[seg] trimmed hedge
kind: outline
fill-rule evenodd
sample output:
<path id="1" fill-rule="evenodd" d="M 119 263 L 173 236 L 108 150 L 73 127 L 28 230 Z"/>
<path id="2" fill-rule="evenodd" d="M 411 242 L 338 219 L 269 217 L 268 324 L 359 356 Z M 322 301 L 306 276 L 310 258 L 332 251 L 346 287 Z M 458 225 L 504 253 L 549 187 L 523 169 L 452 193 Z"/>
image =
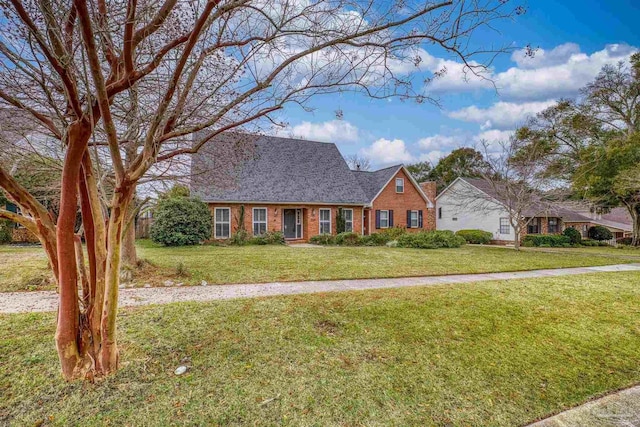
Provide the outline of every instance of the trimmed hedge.
<path id="1" fill-rule="evenodd" d="M 466 242 L 464 238 L 455 234 L 451 231 L 447 230 L 440 230 L 436 231 L 426 231 L 415 233 L 408 233 L 401 236 L 397 239 L 398 247 L 427 249 L 448 248 L 457 248 L 465 244 Z"/>
<path id="2" fill-rule="evenodd" d="M 389 233 L 374 233 L 369 235 L 363 236 L 361 239 L 361 244 L 365 246 L 385 246 L 389 242 L 393 240 Z"/>
<path id="3" fill-rule="evenodd" d="M 493 238 L 493 233 L 477 229 L 469 229 L 467 230 L 460 230 L 457 232 L 455 234 L 465 239 L 466 242 L 472 244 L 488 244 Z"/>
<path id="4" fill-rule="evenodd" d="M 416 233 L 407 233 L 403 229 L 402 233 L 397 231 L 374 233 L 370 235 L 364 236 L 351 232 L 345 232 L 334 236 L 326 234 L 313 236 L 310 239 L 310 243 L 321 245 L 360 246 L 385 246 L 412 248 L 432 249 L 439 248 L 456 248 L 461 246 L 466 243 L 465 239 L 457 235 L 450 231 L 424 231 Z M 391 238 L 396 232 L 399 237 L 395 239 Z"/>
<path id="5" fill-rule="evenodd" d="M 578 245 L 580 244 L 582 240 L 582 236 L 580 232 L 580 231 L 573 227 L 569 227 L 564 230 L 563 235 L 569 238 L 571 244 L 574 245 Z"/>
<path id="6" fill-rule="evenodd" d="M 321 235 L 317 235 L 313 236 L 309 239 L 310 243 L 314 244 L 323 245 L 335 245 L 335 238 L 333 235 L 327 234 L 319 234 Z"/>
<path id="7" fill-rule="evenodd" d="M 591 226 L 588 231 L 588 235 L 591 239 L 600 241 L 609 240 L 613 239 L 613 234 L 610 230 L 605 227 L 601 226 Z"/>
<path id="8" fill-rule="evenodd" d="M 153 241 L 168 246 L 176 246 L 193 245 L 198 244 L 210 238 L 212 229 L 212 217 L 207 205 L 198 199 L 182 197 L 172 197 L 174 198 L 161 199 L 158 203 L 154 211 L 154 221 L 151 227 L 150 236 Z"/>
<path id="9" fill-rule="evenodd" d="M 571 247 L 571 242 L 570 238 L 564 235 L 528 235 L 523 238 L 521 242 L 522 246 L 529 247 Z"/>
<path id="10" fill-rule="evenodd" d="M 336 245 L 352 246 L 356 246 L 360 245 L 362 240 L 360 235 L 354 232 L 343 232 L 336 235 L 334 241 Z"/>
<path id="11" fill-rule="evenodd" d="M 586 246 L 591 247 L 600 246 L 602 247 L 609 246 L 607 242 L 603 241 L 591 240 L 582 240 L 581 245 L 582 246 Z"/>

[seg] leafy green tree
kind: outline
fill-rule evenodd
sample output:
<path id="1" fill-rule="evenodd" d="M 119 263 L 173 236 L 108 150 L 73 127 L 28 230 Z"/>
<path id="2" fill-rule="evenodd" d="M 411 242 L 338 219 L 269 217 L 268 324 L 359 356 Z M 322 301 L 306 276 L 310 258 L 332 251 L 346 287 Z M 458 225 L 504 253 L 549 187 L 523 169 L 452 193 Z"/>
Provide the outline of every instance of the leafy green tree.
<path id="1" fill-rule="evenodd" d="M 454 150 L 448 155 L 440 160 L 430 173 L 430 179 L 437 181 L 439 190 L 445 187 L 459 177 L 479 178 L 483 176 L 487 169 L 487 163 L 484 158 L 482 153 L 470 147 L 462 147 Z"/>
<path id="2" fill-rule="evenodd" d="M 432 165 L 427 161 L 423 161 L 407 166 L 407 169 L 418 183 L 429 181 L 431 179 Z"/>

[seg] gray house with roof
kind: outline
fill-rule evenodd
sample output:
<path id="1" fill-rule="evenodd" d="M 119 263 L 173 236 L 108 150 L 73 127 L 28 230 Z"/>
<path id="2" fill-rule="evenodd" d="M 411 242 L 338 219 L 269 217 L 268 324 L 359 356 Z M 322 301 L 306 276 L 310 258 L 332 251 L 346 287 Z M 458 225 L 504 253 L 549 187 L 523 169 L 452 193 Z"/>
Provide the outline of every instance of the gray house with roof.
<path id="1" fill-rule="evenodd" d="M 435 183 L 424 183 L 420 186 L 402 164 L 371 172 L 350 170 L 335 144 L 270 136 L 228 133 L 218 138 L 192 157 L 191 192 L 209 205 L 214 219 L 213 239 L 226 239 L 242 227 L 251 234 L 259 235 L 269 231 L 282 231 L 287 240 L 305 241 L 316 234 L 337 234 L 337 216 L 344 218 L 345 230 L 365 235 L 395 226 L 405 227 L 411 231 L 435 229 Z"/>

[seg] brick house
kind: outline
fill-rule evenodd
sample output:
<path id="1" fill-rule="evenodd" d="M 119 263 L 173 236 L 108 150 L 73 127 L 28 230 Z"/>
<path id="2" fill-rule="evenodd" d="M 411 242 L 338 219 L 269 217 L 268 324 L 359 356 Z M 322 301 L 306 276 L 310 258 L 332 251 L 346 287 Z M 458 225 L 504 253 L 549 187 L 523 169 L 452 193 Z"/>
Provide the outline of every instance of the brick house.
<path id="1" fill-rule="evenodd" d="M 435 229 L 435 183 L 424 183 L 420 186 L 402 164 L 371 172 L 350 170 L 335 144 L 268 136 L 241 134 L 225 134 L 194 155 L 192 161 L 191 192 L 209 205 L 214 221 L 213 239 L 227 239 L 241 227 L 254 236 L 269 231 L 282 231 L 287 241 L 304 242 L 317 234 L 337 234 L 337 215 L 343 215 L 346 230 L 365 235 L 393 227 L 404 227 L 410 232 Z"/>

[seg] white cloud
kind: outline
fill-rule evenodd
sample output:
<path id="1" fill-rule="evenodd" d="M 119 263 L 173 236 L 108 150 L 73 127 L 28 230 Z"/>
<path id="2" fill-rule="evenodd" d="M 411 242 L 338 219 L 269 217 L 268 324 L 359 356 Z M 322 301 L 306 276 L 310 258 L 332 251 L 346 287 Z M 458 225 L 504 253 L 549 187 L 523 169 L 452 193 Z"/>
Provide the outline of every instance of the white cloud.
<path id="1" fill-rule="evenodd" d="M 580 54 L 580 46 L 574 43 L 564 43 L 548 51 L 541 48 L 539 48 L 533 51 L 533 55 L 530 55 L 528 49 L 522 49 L 514 51 L 511 56 L 511 60 L 516 63 L 519 68 L 524 69 L 533 69 L 563 64 L 569 60 L 573 54 Z"/>
<path id="2" fill-rule="evenodd" d="M 349 122 L 342 120 L 333 120 L 329 121 L 316 123 L 305 121 L 297 125 L 276 131 L 279 136 L 289 136 L 295 138 L 327 142 L 337 142 L 354 143 L 358 141 L 360 137 L 358 128 Z"/>
<path id="3" fill-rule="evenodd" d="M 361 154 L 371 159 L 377 164 L 382 165 L 389 165 L 401 163 L 412 163 L 415 159 L 407 149 L 404 140 L 396 139 L 391 140 L 383 138 L 380 138 L 367 147 L 360 150 Z"/>
<path id="4" fill-rule="evenodd" d="M 518 65 L 503 72 L 488 70 L 483 76 L 494 81 L 497 88 L 503 99 L 529 101 L 537 101 L 575 96 L 579 89 L 594 79 L 604 65 L 617 63 L 622 60 L 627 60 L 638 48 L 625 44 L 611 44 L 591 54 L 582 53 L 576 44 L 562 44 L 549 51 L 540 50 L 531 58 L 526 57 L 523 50 L 516 51 L 511 58 Z M 439 62 L 446 65 L 447 72 L 443 77 L 434 81 L 427 89 L 434 92 L 469 91 L 493 87 L 490 82 L 465 72 L 463 64 L 443 60 Z"/>
<path id="5" fill-rule="evenodd" d="M 447 155 L 450 151 L 433 150 L 426 153 L 422 153 L 419 157 L 420 161 L 427 161 L 433 164 L 436 164 L 439 160 Z"/>
<path id="6" fill-rule="evenodd" d="M 441 150 L 449 148 L 451 149 L 463 144 L 464 139 L 459 136 L 451 136 L 438 134 L 433 136 L 423 138 L 418 141 L 418 145 L 421 149 L 426 150 Z"/>
<path id="7" fill-rule="evenodd" d="M 522 103 L 498 102 L 487 108 L 480 108 L 476 106 L 472 106 L 447 113 L 448 117 L 468 122 L 472 122 L 480 124 L 482 130 L 493 128 L 504 129 L 511 129 L 523 124 L 529 118 L 551 106 L 556 102 L 552 100 L 546 101 Z"/>

